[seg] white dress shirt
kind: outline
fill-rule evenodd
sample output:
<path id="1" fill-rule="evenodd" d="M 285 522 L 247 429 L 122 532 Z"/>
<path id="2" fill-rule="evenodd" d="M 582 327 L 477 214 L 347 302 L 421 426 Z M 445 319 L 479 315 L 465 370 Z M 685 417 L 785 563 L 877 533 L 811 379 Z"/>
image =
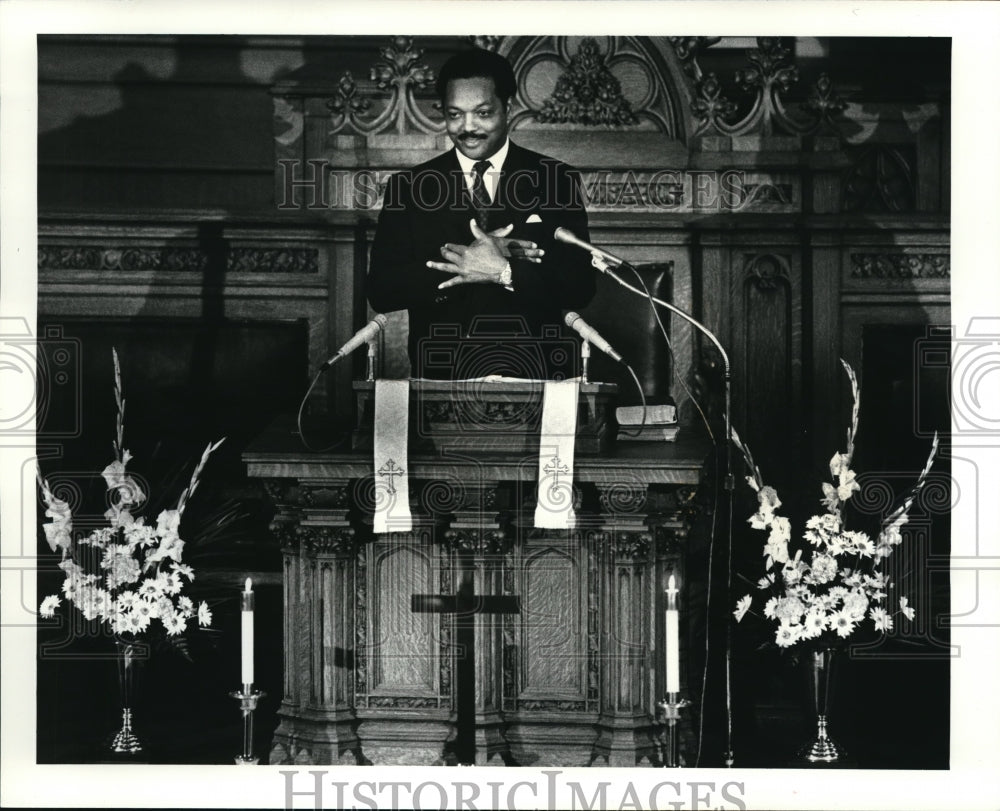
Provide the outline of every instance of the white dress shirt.
<path id="1" fill-rule="evenodd" d="M 491 165 L 484 173 L 483 178 L 486 191 L 492 203 L 495 198 L 499 177 L 509 149 L 510 142 L 508 138 L 497 152 L 487 159 Z M 456 148 L 456 153 L 468 189 L 471 194 L 476 174 L 473 166 L 479 161 L 466 156 Z"/>

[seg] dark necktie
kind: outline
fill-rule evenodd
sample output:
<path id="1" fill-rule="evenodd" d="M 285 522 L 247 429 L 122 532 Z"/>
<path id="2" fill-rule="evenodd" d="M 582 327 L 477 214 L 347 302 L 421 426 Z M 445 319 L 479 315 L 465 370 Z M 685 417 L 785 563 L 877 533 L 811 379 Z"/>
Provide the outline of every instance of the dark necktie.
<path id="1" fill-rule="evenodd" d="M 491 202 L 485 186 L 484 174 L 491 166 L 490 161 L 480 161 L 473 164 L 474 175 L 471 193 L 477 223 L 481 229 L 486 230 L 489 210 Z"/>

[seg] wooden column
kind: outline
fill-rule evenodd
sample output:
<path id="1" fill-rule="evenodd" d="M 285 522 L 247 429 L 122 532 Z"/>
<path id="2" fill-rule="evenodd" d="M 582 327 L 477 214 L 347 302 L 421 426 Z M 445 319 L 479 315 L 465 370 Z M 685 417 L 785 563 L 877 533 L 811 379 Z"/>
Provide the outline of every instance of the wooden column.
<path id="1" fill-rule="evenodd" d="M 271 763 L 331 763 L 354 764 L 360 760 L 359 741 L 353 730 L 355 722 L 353 707 L 353 645 L 355 565 L 356 547 L 355 531 L 347 519 L 349 499 L 347 480 L 330 480 L 271 483 L 269 490 L 279 509 L 270 529 L 283 545 L 285 575 L 285 662 L 284 693 L 270 758 Z"/>
<path id="2" fill-rule="evenodd" d="M 653 625 L 654 605 L 650 584 L 655 572 L 652 538 L 645 511 L 646 489 L 641 483 L 598 485 L 603 528 L 599 540 L 601 663 L 599 735 L 594 747 L 593 764 L 620 767 L 651 765 L 657 760 L 657 747 L 652 733 L 649 665 L 654 643 Z"/>

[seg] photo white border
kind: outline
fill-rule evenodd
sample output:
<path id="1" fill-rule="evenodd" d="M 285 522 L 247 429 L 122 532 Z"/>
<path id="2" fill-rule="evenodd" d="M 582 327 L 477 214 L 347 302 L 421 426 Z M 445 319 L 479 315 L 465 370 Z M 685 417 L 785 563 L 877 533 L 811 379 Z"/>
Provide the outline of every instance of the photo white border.
<path id="1" fill-rule="evenodd" d="M 3 0 L 0 13 L 0 315 L 35 322 L 37 215 L 36 181 L 37 71 L 35 36 L 40 33 L 125 33 L 302 35 L 539 33 L 676 35 L 681 34 L 824 36 L 951 36 L 953 57 L 952 194 L 952 319 L 960 335 L 971 318 L 1000 312 L 1000 205 L 992 187 L 1000 178 L 1000 122 L 995 83 L 1000 74 L 1000 5 L 990 2 L 580 2 L 513 0 L 502 2 L 276 2 L 47 0 Z M 22 624 L 37 606 L 31 556 L 35 544 L 33 450 L 0 435 L 0 620 L 3 636 L 0 687 L 0 807 L 110 807 L 152 805 L 183 807 L 284 808 L 284 767 L 44 766 L 35 765 L 35 633 L 33 624 Z M 995 808 L 1000 792 L 1000 702 L 996 688 L 1000 582 L 996 560 L 979 572 L 953 575 L 955 612 L 962 610 L 969 586 L 978 584 L 975 617 L 983 626 L 954 628 L 951 642 L 962 650 L 952 669 L 951 770 L 924 772 L 752 770 L 562 770 L 561 780 L 574 779 L 595 787 L 597 780 L 632 781 L 641 796 L 663 779 L 743 783 L 747 808 L 909 808 Z M 1000 559 L 997 448 L 971 438 L 962 453 L 980 465 L 979 557 Z M 317 766 L 348 782 L 387 778 L 486 781 L 546 780 L 538 769 L 419 770 L 410 768 L 379 769 Z M 960 508 L 951 520 L 953 539 L 975 537 L 977 517 Z M 983 410 L 991 415 L 1000 411 L 998 391 L 983 389 Z M 0 393 L 15 403 L 31 397 L 32 380 L 21 391 Z M 919 706 L 915 713 L 934 713 L 934 707 Z M 295 807 L 313 807 L 305 797 Z"/>

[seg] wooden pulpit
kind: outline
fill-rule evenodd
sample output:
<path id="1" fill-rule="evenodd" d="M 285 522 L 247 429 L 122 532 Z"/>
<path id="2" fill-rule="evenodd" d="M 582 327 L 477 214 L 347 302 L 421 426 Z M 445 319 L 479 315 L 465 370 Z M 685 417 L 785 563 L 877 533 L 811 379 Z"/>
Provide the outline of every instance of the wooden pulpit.
<path id="1" fill-rule="evenodd" d="M 581 393 L 581 418 L 591 435 L 578 441 L 574 474 L 575 527 L 564 531 L 534 527 L 538 466 L 537 445 L 489 442 L 482 425 L 459 430 L 447 420 L 460 418 L 444 383 L 412 383 L 411 419 L 424 419 L 424 403 L 437 422 L 433 433 L 455 441 L 412 441 L 408 462 L 412 531 L 374 535 L 371 524 L 376 494 L 372 454 L 363 441 L 364 401 L 353 448 L 321 454 L 305 450 L 290 420 L 274 425 L 244 453 L 250 476 L 262 479 L 277 509 L 271 528 L 284 553 L 284 687 L 270 763 L 422 765 L 458 763 L 537 766 L 656 765 L 660 757 L 654 726 L 655 702 L 664 695 L 663 593 L 670 572 L 687 584 L 686 562 L 691 544 L 708 542 L 692 536 L 708 443 L 679 435 L 678 442 L 615 444 L 594 420 L 607 412 L 596 388 Z M 499 383 L 476 394 L 510 422 L 512 400 L 524 414 L 533 413 L 532 399 Z M 682 686 L 693 699 L 694 680 L 686 679 L 686 650 L 682 650 Z M 682 646 L 690 643 L 690 631 L 682 629 Z"/>

